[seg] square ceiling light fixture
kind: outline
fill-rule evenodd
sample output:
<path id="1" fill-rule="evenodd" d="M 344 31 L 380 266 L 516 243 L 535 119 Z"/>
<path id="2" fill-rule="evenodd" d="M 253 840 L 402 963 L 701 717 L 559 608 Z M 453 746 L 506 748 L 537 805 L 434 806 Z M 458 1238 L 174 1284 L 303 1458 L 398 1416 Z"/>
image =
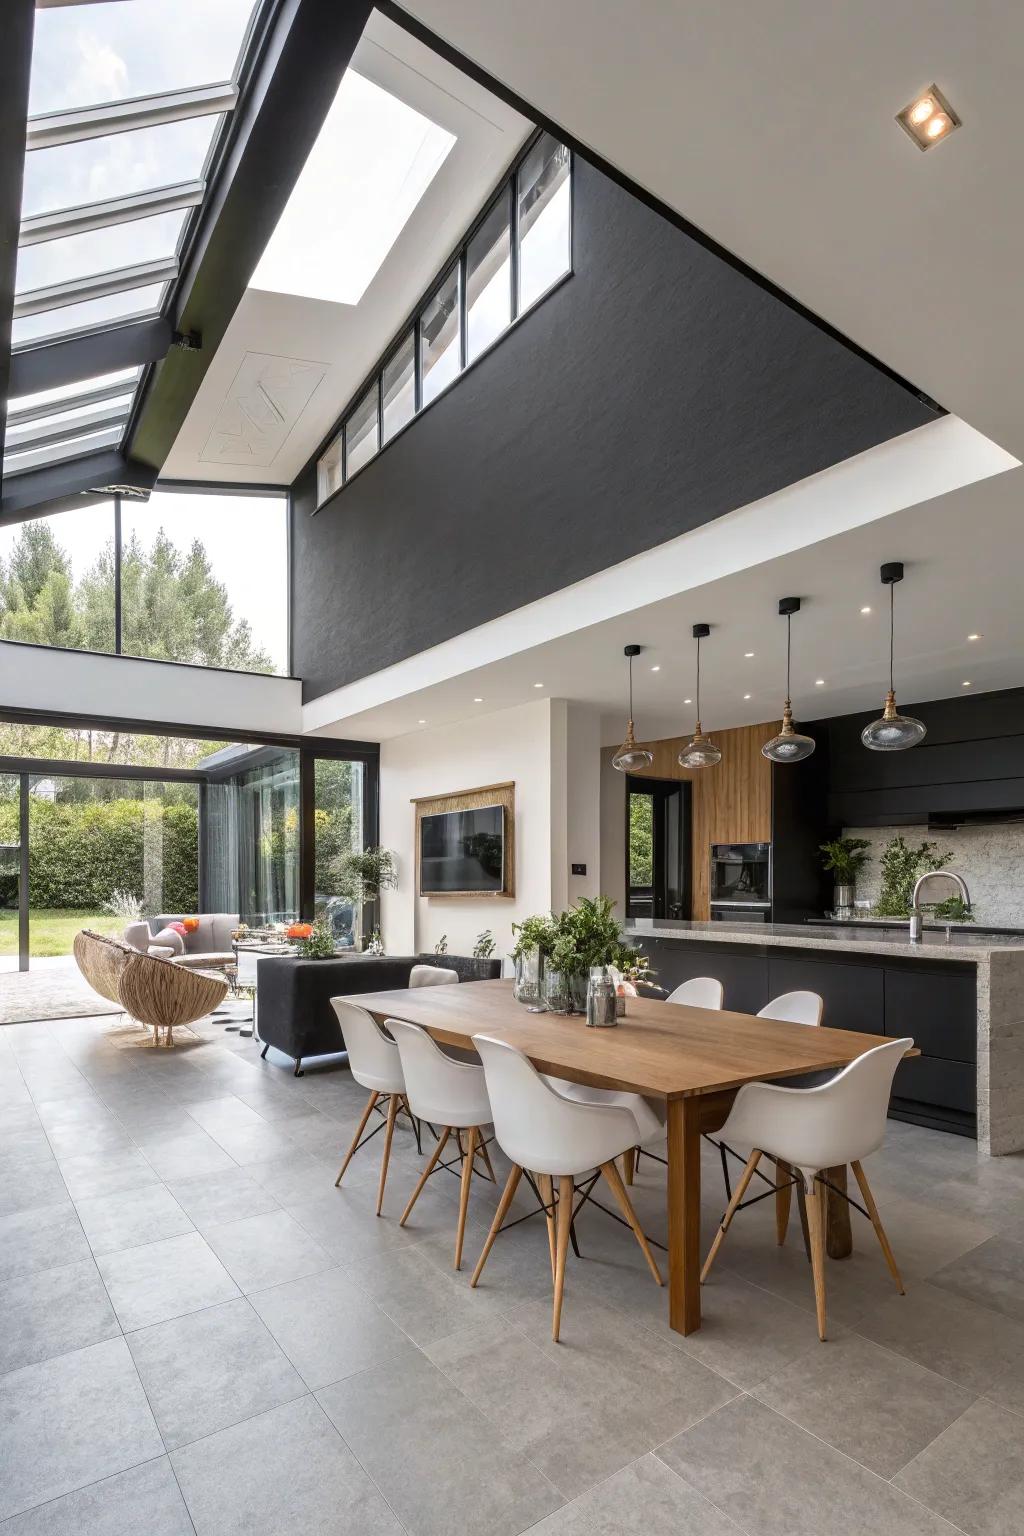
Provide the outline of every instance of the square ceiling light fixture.
<path id="1" fill-rule="evenodd" d="M 960 118 L 934 83 L 897 114 L 896 120 L 921 150 L 926 150 L 945 139 L 962 124 Z"/>
<path id="2" fill-rule="evenodd" d="M 349 69 L 345 73 L 334 101 L 285 208 L 250 281 L 251 287 L 352 305 L 357 305 L 455 143 L 455 136 L 379 86 Z"/>

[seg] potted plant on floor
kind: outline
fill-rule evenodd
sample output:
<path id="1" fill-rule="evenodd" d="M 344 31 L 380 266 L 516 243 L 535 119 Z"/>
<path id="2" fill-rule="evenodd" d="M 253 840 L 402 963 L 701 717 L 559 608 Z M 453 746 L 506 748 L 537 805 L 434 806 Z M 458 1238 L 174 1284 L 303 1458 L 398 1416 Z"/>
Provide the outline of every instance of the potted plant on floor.
<path id="1" fill-rule="evenodd" d="M 868 839 L 842 836 L 820 845 L 823 867 L 834 875 L 834 910 L 837 917 L 852 914 L 854 907 L 857 876 L 870 860 L 870 843 Z"/>

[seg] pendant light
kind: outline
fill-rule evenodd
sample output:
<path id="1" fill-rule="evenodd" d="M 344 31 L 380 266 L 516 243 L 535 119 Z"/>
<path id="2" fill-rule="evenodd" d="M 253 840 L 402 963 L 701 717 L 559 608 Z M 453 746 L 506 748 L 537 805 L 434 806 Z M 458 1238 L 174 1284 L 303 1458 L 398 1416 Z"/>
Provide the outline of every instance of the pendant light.
<path id="1" fill-rule="evenodd" d="M 721 751 L 708 736 L 703 733 L 700 718 L 700 642 L 710 635 L 710 626 L 705 623 L 693 624 L 692 633 L 697 643 L 696 684 L 695 694 L 696 704 L 696 724 L 695 733 L 685 748 L 679 753 L 677 761 L 680 766 L 688 768 L 700 768 L 717 765 L 721 761 L 722 755 Z"/>
<path id="2" fill-rule="evenodd" d="M 629 678 L 629 716 L 625 740 L 613 759 L 612 764 L 615 769 L 625 773 L 635 772 L 650 766 L 653 761 L 653 753 L 637 745 L 634 736 L 632 682 L 632 665 L 633 657 L 641 652 L 642 646 L 635 644 L 625 645 L 624 654 L 628 658 Z"/>
<path id="3" fill-rule="evenodd" d="M 861 734 L 863 746 L 875 751 L 898 751 L 907 749 L 919 743 L 926 734 L 926 727 L 917 719 L 900 715 L 896 709 L 893 679 L 894 631 L 894 588 L 904 577 L 903 562 L 889 562 L 880 567 L 880 576 L 883 584 L 890 588 L 890 664 L 889 687 L 882 716 L 865 727 Z"/>
<path id="4" fill-rule="evenodd" d="M 762 754 L 771 761 L 780 764 L 789 764 L 804 760 L 814 752 L 816 743 L 811 737 L 796 732 L 794 728 L 790 694 L 791 650 L 791 619 L 793 614 L 800 611 L 801 601 L 797 596 L 780 599 L 778 607 L 779 614 L 787 619 L 786 691 L 781 732 L 762 746 Z"/>

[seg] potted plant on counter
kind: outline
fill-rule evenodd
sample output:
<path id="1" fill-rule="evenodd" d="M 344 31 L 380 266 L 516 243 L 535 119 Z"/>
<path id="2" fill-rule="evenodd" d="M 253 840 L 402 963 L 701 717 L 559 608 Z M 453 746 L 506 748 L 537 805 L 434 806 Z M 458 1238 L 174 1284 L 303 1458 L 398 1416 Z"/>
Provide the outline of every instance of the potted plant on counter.
<path id="1" fill-rule="evenodd" d="M 870 843 L 868 839 L 843 836 L 820 845 L 823 867 L 834 874 L 834 910 L 837 917 L 850 915 L 854 908 L 857 876 L 870 860 Z"/>
<path id="2" fill-rule="evenodd" d="M 625 943 L 610 898 L 583 898 L 561 914 L 530 918 L 515 927 L 517 942 L 512 954 L 517 962 L 517 998 L 521 1001 L 541 1001 L 553 1012 L 585 1011 L 590 968 L 594 966 L 612 966 L 631 979 L 642 979 L 647 970 L 647 958 L 641 951 Z M 532 969 L 525 978 L 526 987 L 519 984 L 520 962 L 537 963 L 536 980 Z"/>
<path id="3" fill-rule="evenodd" d="M 872 914 L 879 917 L 906 918 L 910 915 L 914 884 L 920 875 L 948 867 L 954 858 L 952 850 L 940 850 L 937 842 L 924 840 L 916 846 L 908 845 L 901 835 L 895 835 L 886 846 L 881 857 L 882 887 Z M 941 922 L 974 922 L 974 914 L 960 896 L 954 895 L 931 905 L 931 917 Z"/>
<path id="4" fill-rule="evenodd" d="M 555 939 L 555 917 L 551 914 L 532 916 L 511 927 L 515 940 L 511 953 L 515 968 L 514 994 L 517 1001 L 530 1005 L 540 1005 L 542 980 L 546 959 L 550 955 Z"/>

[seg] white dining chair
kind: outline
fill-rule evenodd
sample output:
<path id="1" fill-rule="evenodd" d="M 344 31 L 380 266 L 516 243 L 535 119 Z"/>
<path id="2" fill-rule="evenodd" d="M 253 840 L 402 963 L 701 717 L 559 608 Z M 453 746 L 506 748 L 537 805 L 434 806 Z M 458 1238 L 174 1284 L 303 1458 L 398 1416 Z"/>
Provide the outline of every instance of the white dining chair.
<path id="1" fill-rule="evenodd" d="M 658 1285 L 663 1284 L 660 1273 L 614 1160 L 636 1141 L 637 1123 L 630 1111 L 614 1104 L 584 1104 L 555 1092 L 523 1053 L 510 1044 L 482 1035 L 473 1035 L 473 1043 L 483 1063 L 496 1140 L 513 1165 L 470 1284 L 476 1286 L 525 1169 L 539 1178 L 546 1203 L 554 1291 L 552 1339 L 559 1339 L 566 1257 L 572 1220 L 576 1177 L 597 1170 L 604 1177 L 637 1241 Z M 553 1195 L 553 1182 L 558 1179 L 557 1204 Z"/>
<path id="2" fill-rule="evenodd" d="M 384 1097 L 388 1100 L 376 1212 L 379 1217 L 382 1209 L 395 1122 L 399 1109 L 405 1107 L 405 1084 L 398 1046 L 380 1027 L 365 1009 L 342 998 L 332 998 L 331 1002 L 342 1030 L 352 1076 L 360 1085 L 369 1090 L 369 1097 L 355 1133 L 335 1182 L 335 1187 L 339 1186 L 354 1154 L 380 1129 L 380 1124 L 364 1139 L 363 1134 L 370 1117 Z"/>
<path id="3" fill-rule="evenodd" d="M 880 1147 L 885 1136 L 887 1112 L 895 1070 L 914 1040 L 904 1037 L 870 1049 L 821 1086 L 803 1089 L 768 1083 L 748 1083 L 739 1089 L 721 1135 L 753 1148 L 719 1227 L 700 1276 L 704 1283 L 761 1158 L 765 1155 L 793 1169 L 805 1192 L 818 1333 L 821 1340 L 826 1338 L 825 1240 L 827 1212 L 827 1185 L 823 1171 L 850 1163 L 865 1203 L 865 1207 L 900 1295 L 904 1293 L 904 1285 L 861 1162 Z"/>
<path id="4" fill-rule="evenodd" d="M 455 984 L 460 981 L 459 973 L 455 969 L 438 967 L 428 964 L 415 964 L 411 970 L 409 980 L 409 988 Z"/>
<path id="5" fill-rule="evenodd" d="M 689 979 L 673 990 L 665 1000 L 670 1003 L 716 1010 L 723 1009 L 724 989 L 723 985 L 716 977 L 700 976 Z"/>
<path id="6" fill-rule="evenodd" d="M 420 1177 L 399 1221 L 404 1228 L 429 1177 L 439 1168 L 452 1167 L 441 1160 L 453 1132 L 462 1162 L 460 1197 L 453 1268 L 460 1270 L 471 1185 L 476 1157 L 481 1157 L 492 1183 L 496 1180 L 486 1147 L 486 1128 L 492 1120 L 484 1072 L 480 1065 L 454 1060 L 443 1052 L 424 1029 L 409 1022 L 389 1019 L 386 1024 L 397 1044 L 402 1065 L 407 1103 L 412 1115 L 440 1132 L 434 1151 Z"/>
<path id="7" fill-rule="evenodd" d="M 778 995 L 758 1011 L 757 1017 L 812 1026 L 820 1026 L 822 1020 L 824 1004 L 820 994 L 805 990 L 797 990 Z"/>

